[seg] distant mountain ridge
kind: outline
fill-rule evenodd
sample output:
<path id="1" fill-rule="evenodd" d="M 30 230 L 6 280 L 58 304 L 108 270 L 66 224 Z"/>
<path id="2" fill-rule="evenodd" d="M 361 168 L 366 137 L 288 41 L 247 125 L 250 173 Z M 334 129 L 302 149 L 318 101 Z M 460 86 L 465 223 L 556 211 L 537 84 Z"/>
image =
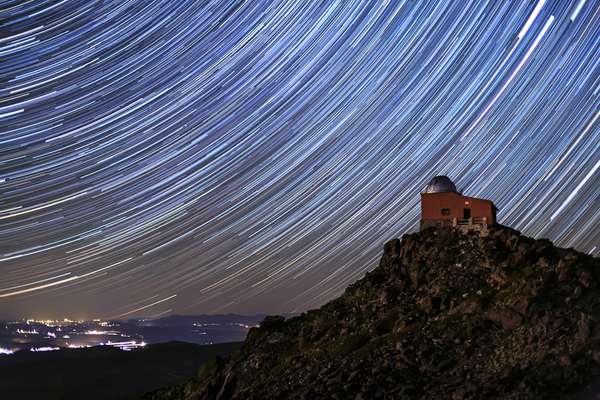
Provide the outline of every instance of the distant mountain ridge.
<path id="1" fill-rule="evenodd" d="M 182 324 L 194 322 L 219 323 L 244 322 L 242 323 L 254 324 L 258 321 L 262 320 L 267 315 L 263 314 L 252 314 L 248 315 L 234 314 L 210 314 L 188 315 L 181 315 L 177 314 L 155 319 L 134 319 L 123 321 L 126 322 L 136 321 L 135 322 L 143 321 L 156 323 L 164 325 L 171 324 Z"/>
<path id="2" fill-rule="evenodd" d="M 506 227 L 494 226 L 487 237 L 459 233 L 449 229 L 429 229 L 387 242 L 379 266 L 348 288 L 342 296 L 321 307 L 285 321 L 283 317 L 267 317 L 259 328 L 251 329 L 241 349 L 230 357 L 205 366 L 196 380 L 180 387 L 154 393 L 146 398 L 215 400 L 240 399 L 516 399 L 569 398 L 600 375 L 600 260 L 573 250 L 557 248 L 548 240 L 534 240 Z"/>

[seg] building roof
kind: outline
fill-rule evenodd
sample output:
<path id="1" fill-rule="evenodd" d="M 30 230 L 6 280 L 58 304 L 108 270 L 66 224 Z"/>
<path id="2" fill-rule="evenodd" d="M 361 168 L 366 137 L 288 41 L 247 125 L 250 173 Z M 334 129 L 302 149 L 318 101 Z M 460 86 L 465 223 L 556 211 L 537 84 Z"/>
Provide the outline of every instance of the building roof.
<path id="1" fill-rule="evenodd" d="M 455 184 L 446 176 L 436 176 L 430 180 L 430 181 L 424 189 L 422 193 L 434 193 L 451 192 L 458 193 Z"/>

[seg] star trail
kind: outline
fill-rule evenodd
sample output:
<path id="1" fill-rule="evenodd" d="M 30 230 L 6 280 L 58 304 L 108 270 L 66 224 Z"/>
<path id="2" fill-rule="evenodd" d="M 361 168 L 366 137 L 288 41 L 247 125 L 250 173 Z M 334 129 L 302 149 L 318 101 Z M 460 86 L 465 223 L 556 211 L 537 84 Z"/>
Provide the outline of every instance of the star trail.
<path id="1" fill-rule="evenodd" d="M 376 266 L 384 242 L 419 227 L 419 192 L 433 175 L 449 175 L 467 195 L 492 199 L 499 208 L 499 221 L 534 237 L 548 237 L 560 246 L 600 255 L 600 2 L 591 0 L 486 2 L 346 1 L 110 1 L 58 1 L 0 1 L 0 316 L 78 318 L 204 313 L 294 312 L 319 306 Z"/>

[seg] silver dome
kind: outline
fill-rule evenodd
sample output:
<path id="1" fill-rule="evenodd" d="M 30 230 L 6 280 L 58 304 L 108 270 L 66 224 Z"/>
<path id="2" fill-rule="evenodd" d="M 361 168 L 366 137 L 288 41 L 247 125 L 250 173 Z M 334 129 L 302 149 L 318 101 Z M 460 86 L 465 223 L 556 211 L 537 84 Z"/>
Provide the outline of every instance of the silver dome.
<path id="1" fill-rule="evenodd" d="M 427 186 L 425 188 L 422 193 L 429 193 L 452 192 L 457 192 L 455 184 L 446 176 L 436 176 L 431 179 Z"/>

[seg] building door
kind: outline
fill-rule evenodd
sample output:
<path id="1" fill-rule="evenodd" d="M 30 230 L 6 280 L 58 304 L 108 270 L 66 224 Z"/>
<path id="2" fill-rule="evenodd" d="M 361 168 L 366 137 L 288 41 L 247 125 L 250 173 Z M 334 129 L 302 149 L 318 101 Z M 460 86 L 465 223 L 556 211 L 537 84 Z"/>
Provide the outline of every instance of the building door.
<path id="1" fill-rule="evenodd" d="M 471 212 L 470 208 L 465 208 L 464 211 L 464 219 L 468 219 L 471 218 Z"/>

